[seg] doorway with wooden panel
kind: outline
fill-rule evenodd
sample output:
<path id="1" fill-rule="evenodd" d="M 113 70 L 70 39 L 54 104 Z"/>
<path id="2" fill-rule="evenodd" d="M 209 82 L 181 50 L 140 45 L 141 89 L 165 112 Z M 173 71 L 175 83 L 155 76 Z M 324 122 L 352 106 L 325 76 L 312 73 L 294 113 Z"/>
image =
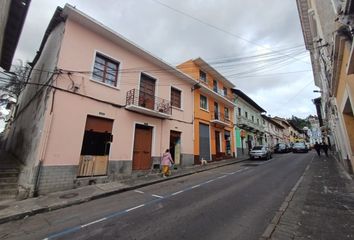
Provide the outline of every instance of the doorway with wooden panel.
<path id="1" fill-rule="evenodd" d="M 152 148 L 152 133 L 153 127 L 137 124 L 136 123 L 135 129 L 134 144 L 133 155 L 133 159 L 132 170 L 147 170 L 151 169 L 152 165 L 152 154 L 151 156 Z"/>
<path id="2" fill-rule="evenodd" d="M 113 139 L 112 130 L 113 124 L 113 120 L 99 117 L 91 116 L 87 116 L 82 146 L 78 173 L 78 177 L 99 176 L 107 174 L 108 163 L 109 159 L 110 146 Z"/>

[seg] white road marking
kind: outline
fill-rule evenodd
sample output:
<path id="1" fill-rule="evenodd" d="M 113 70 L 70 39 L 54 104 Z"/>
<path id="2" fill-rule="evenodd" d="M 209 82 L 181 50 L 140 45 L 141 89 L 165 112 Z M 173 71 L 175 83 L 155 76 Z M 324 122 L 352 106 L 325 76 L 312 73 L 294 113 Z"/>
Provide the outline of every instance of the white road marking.
<path id="1" fill-rule="evenodd" d="M 102 218 L 100 219 L 95 221 L 82 225 L 81 224 L 81 228 L 83 228 L 96 223 L 101 222 L 106 220 L 108 218 Z"/>
<path id="2" fill-rule="evenodd" d="M 237 172 L 221 172 L 221 174 L 230 175 L 232 175 L 236 173 Z"/>
<path id="3" fill-rule="evenodd" d="M 185 191 L 183 190 L 170 194 L 173 196 L 181 193 Z"/>
<path id="4" fill-rule="evenodd" d="M 69 233 L 77 231 L 81 228 L 85 228 L 86 227 L 103 221 L 111 218 L 119 216 L 131 211 L 145 206 L 156 202 L 161 200 L 155 199 L 155 200 L 149 201 L 144 204 L 139 205 L 128 209 L 110 214 L 105 217 L 95 221 L 82 225 L 80 225 L 67 229 L 64 231 L 50 235 L 49 237 L 43 239 L 43 240 L 47 240 L 61 236 L 63 236 Z M 170 197 L 184 192 L 201 186 L 205 184 L 213 182 L 217 180 L 228 176 L 229 175 L 224 175 L 217 178 L 208 180 L 208 181 L 198 184 L 180 191 L 173 193 L 170 195 L 165 197 L 154 194 L 151 195 L 155 197 L 156 197 L 162 200 L 163 199 L 167 199 Z M 247 168 L 243 168 L 229 174 L 233 174 L 247 170 L 250 167 L 245 167 Z M 135 190 L 134 191 L 141 194 L 145 194 L 143 191 Z M 346 205 L 347 210 L 351 212 L 351 211 Z"/>
<path id="5" fill-rule="evenodd" d="M 154 197 L 161 198 L 165 198 L 164 197 L 159 195 L 153 194 L 151 195 Z"/>
<path id="6" fill-rule="evenodd" d="M 139 205 L 135 207 L 133 207 L 129 209 L 125 210 L 125 212 L 128 212 L 139 208 L 145 206 L 145 204 L 140 204 L 142 205 Z"/>
<path id="7" fill-rule="evenodd" d="M 205 184 L 210 183 L 214 181 L 215 181 L 215 179 L 211 179 L 211 180 L 206 181 Z"/>

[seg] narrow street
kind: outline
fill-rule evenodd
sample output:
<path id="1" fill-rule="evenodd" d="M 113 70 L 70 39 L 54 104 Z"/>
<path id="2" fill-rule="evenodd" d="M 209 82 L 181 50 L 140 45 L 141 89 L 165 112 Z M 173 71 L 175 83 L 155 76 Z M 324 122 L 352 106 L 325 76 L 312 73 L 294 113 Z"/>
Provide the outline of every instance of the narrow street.
<path id="1" fill-rule="evenodd" d="M 21 220 L 0 225 L 0 239 L 159 239 L 259 239 L 265 229 L 292 188 L 303 173 L 307 165 L 315 154 L 311 152 L 307 154 L 277 154 L 269 161 L 247 161 L 232 165 L 153 185 L 124 193 L 47 213 L 40 214 Z"/>

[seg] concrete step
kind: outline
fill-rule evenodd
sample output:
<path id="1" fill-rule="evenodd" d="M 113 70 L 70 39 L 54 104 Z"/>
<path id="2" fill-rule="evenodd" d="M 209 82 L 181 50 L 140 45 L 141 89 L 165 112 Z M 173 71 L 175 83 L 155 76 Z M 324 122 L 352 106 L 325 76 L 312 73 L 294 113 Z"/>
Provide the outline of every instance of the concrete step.
<path id="1" fill-rule="evenodd" d="M 0 179 L 3 178 L 15 177 L 17 178 L 19 174 L 18 172 L 0 172 Z"/>
<path id="2" fill-rule="evenodd" d="M 18 182 L 18 178 L 15 176 L 11 177 L 1 177 L 0 180 L 0 184 L 3 183 L 16 183 Z"/>
<path id="3" fill-rule="evenodd" d="M 0 183 L 0 190 L 13 190 L 13 189 L 17 190 L 17 183 Z"/>
<path id="4" fill-rule="evenodd" d="M 0 172 L 19 172 L 19 169 L 15 167 L 0 167 Z"/>
<path id="5" fill-rule="evenodd" d="M 2 200 L 15 199 L 17 195 L 17 189 L 5 190 L 1 190 L 0 188 L 0 200 Z"/>

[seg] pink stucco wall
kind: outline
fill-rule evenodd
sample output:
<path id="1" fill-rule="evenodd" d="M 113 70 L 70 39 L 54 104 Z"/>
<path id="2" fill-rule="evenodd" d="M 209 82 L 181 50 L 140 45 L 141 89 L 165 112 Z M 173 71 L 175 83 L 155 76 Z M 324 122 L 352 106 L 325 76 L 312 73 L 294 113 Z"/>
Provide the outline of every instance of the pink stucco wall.
<path id="1" fill-rule="evenodd" d="M 160 156 L 163 151 L 169 147 L 169 135 L 171 130 L 182 132 L 181 147 L 182 153 L 193 154 L 193 94 L 191 90 L 192 85 L 184 80 L 178 78 L 169 71 L 167 71 L 136 54 L 121 47 L 115 43 L 83 27 L 77 23 L 68 19 L 66 23 L 65 34 L 63 39 L 59 56 L 58 67 L 62 69 L 92 72 L 94 60 L 96 51 L 119 61 L 121 69 L 133 69 L 136 71 L 125 71 L 119 74 L 119 82 L 117 87 L 111 87 L 97 82 L 91 79 L 91 73 L 81 73 L 73 72 L 70 77 L 66 74 L 61 74 L 56 81 L 57 86 L 70 92 L 57 90 L 55 93 L 50 131 L 46 146 L 44 165 L 78 165 L 85 125 L 87 115 L 99 116 L 114 120 L 113 129 L 114 140 L 111 147 L 110 160 L 132 160 L 134 129 L 134 123 L 147 123 L 154 127 L 152 156 Z M 182 90 L 182 110 L 172 109 L 172 120 L 163 120 L 136 113 L 104 103 L 77 95 L 80 94 L 116 104 L 125 105 L 126 92 L 133 88 L 138 88 L 141 70 L 157 79 L 156 96 L 170 100 L 170 90 L 172 85 Z M 73 85 L 78 87 L 77 94 L 73 94 Z"/>

